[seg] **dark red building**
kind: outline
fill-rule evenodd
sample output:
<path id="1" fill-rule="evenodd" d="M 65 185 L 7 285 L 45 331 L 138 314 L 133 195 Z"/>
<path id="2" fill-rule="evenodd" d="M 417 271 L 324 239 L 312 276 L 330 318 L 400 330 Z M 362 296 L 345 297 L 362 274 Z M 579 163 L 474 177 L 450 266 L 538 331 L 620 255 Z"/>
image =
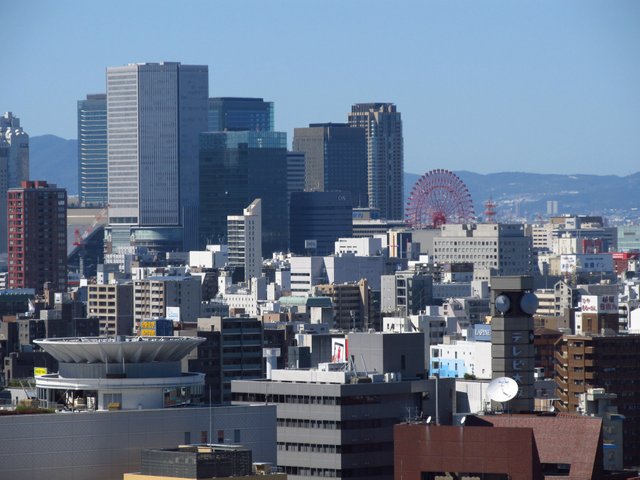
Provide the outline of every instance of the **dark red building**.
<path id="1" fill-rule="evenodd" d="M 66 227 L 67 199 L 66 190 L 49 184 L 45 181 L 23 181 L 21 188 L 13 188 L 8 191 L 7 213 L 8 223 L 8 288 L 33 288 L 38 293 L 42 293 L 45 282 L 50 282 L 52 291 L 66 291 L 67 285 L 67 238 Z"/>
<path id="2" fill-rule="evenodd" d="M 562 477 L 576 480 L 630 478 L 636 476 L 628 472 L 621 473 L 604 472 L 602 466 L 602 418 L 564 414 L 552 415 L 506 415 L 468 416 L 463 427 L 459 426 L 429 425 L 422 423 L 396 425 L 394 429 L 394 479 L 399 480 L 435 480 L 440 478 L 502 480 L 538 480 Z"/>

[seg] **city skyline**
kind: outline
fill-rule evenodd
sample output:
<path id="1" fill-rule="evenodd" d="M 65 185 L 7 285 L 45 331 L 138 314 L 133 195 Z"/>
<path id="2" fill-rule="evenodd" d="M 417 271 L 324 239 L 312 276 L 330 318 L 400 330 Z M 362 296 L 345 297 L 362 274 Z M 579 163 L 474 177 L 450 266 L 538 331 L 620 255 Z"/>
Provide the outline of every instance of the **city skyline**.
<path id="1" fill-rule="evenodd" d="M 178 17 L 158 2 L 140 2 L 128 6 L 124 17 L 120 8 L 108 9 L 70 1 L 58 6 L 40 2 L 5 5 L 7 37 L 18 39 L 16 47 L 4 51 L 5 68 L 0 74 L 0 106 L 18 116 L 31 137 L 47 134 L 76 138 L 76 103 L 90 93 L 105 93 L 105 67 L 140 62 L 179 61 L 184 64 L 202 64 L 210 67 L 209 96 L 261 97 L 275 105 L 275 130 L 287 132 L 290 147 L 294 128 L 321 122 L 345 122 L 349 105 L 361 102 L 393 102 L 403 114 L 405 171 L 420 173 L 436 167 L 485 173 L 512 170 L 542 173 L 613 173 L 624 176 L 639 170 L 640 143 L 638 114 L 640 103 L 640 63 L 633 49 L 640 41 L 640 5 L 632 2 L 546 2 L 507 4 L 497 2 L 440 4 L 409 2 L 398 5 L 355 1 L 346 4 L 281 2 L 269 5 L 195 2 Z"/>

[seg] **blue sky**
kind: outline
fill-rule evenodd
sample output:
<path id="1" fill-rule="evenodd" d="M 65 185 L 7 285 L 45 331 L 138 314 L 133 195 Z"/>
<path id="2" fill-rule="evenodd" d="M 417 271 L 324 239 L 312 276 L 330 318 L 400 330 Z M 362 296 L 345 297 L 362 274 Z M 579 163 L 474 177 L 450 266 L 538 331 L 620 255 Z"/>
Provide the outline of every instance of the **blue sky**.
<path id="1" fill-rule="evenodd" d="M 277 130 L 287 131 L 291 142 L 293 129 L 314 122 L 345 121 L 352 102 L 389 101 L 396 103 L 404 120 L 405 170 L 419 174 L 436 167 L 479 172 L 518 171 L 549 173 L 610 173 L 625 175 L 640 170 L 640 1 L 541 0 L 535 1 L 343 1 L 166 1 L 154 0 L 56 1 L 0 0 L 0 28 L 3 44 L 0 60 L 0 111 L 13 110 L 31 136 L 49 133 L 68 138 L 76 138 L 75 102 L 86 94 L 105 91 L 105 66 L 166 60 L 210 65 L 210 96 L 259 96 L 275 102 Z"/>

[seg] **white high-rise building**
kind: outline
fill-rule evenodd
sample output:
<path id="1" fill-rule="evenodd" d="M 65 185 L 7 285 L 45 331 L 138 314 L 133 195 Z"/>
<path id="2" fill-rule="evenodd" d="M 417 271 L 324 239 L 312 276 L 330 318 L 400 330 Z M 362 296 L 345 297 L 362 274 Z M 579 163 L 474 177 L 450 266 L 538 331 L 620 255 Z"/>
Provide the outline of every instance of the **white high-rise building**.
<path id="1" fill-rule="evenodd" d="M 6 112 L 0 119 L 0 253 L 7 252 L 7 192 L 9 188 L 16 188 L 21 186 L 21 182 L 29 178 L 29 135 L 23 131 L 20 125 L 20 120 L 10 112 Z"/>
<path id="2" fill-rule="evenodd" d="M 245 282 L 249 283 L 252 278 L 261 276 L 262 268 L 262 204 L 261 199 L 255 199 L 249 206 L 244 209 L 243 215 L 231 216 L 227 216 L 228 232 L 228 257 L 230 266 L 243 267 Z"/>
<path id="3" fill-rule="evenodd" d="M 199 195 L 199 133 L 207 131 L 208 91 L 208 66 L 184 65 L 174 62 L 136 64 L 107 68 L 107 105 L 109 225 L 107 232 L 107 243 L 114 247 L 130 245 L 145 246 L 153 250 L 194 249 L 196 244 Z"/>

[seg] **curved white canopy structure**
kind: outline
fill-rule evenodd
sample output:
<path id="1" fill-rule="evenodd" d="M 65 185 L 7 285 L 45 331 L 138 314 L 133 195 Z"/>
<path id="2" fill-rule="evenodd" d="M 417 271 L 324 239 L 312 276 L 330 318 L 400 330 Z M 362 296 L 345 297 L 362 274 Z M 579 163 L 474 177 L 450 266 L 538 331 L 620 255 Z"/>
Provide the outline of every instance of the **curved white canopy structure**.
<path id="1" fill-rule="evenodd" d="M 93 337 L 79 337 L 75 338 L 63 338 L 35 340 L 38 345 L 60 362 L 74 363 L 145 363 L 157 361 L 162 362 L 180 361 L 194 348 L 206 339 L 194 337 L 133 337 L 115 338 Z"/>

